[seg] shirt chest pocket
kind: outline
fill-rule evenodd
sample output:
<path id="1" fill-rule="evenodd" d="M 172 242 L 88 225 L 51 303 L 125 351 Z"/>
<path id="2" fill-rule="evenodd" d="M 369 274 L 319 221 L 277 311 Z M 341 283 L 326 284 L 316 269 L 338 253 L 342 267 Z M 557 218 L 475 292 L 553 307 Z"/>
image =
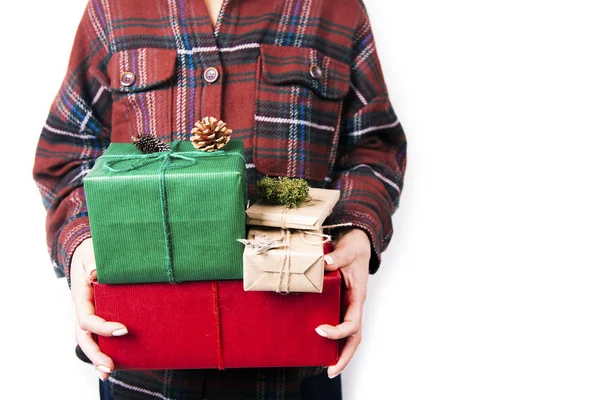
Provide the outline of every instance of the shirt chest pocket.
<path id="1" fill-rule="evenodd" d="M 258 65 L 255 113 L 254 160 L 257 170 L 265 175 L 286 175 L 317 181 L 324 181 L 335 160 L 343 100 L 349 89 L 350 81 L 350 69 L 349 65 L 325 55 L 315 49 L 267 45 L 261 45 Z"/>
<path id="2" fill-rule="evenodd" d="M 177 56 L 176 50 L 153 48 L 140 48 L 115 52 L 110 58 L 107 70 L 107 75 L 109 79 L 108 89 L 112 94 L 112 127 L 111 142 L 130 142 L 132 136 L 143 133 L 154 135 L 166 140 L 170 140 L 173 115 L 173 78 L 175 71 Z"/>

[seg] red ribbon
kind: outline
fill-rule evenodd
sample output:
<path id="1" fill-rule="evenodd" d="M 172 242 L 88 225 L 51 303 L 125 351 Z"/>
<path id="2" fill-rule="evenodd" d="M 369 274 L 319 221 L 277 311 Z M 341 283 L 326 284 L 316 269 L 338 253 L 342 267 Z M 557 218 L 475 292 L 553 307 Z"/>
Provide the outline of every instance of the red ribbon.
<path id="1" fill-rule="evenodd" d="M 213 302 L 213 311 L 215 318 L 216 327 L 217 333 L 217 342 L 218 364 L 218 370 L 224 370 L 223 347 L 222 343 L 221 330 L 220 308 L 219 301 L 219 294 L 217 282 L 213 280 L 212 284 Z"/>

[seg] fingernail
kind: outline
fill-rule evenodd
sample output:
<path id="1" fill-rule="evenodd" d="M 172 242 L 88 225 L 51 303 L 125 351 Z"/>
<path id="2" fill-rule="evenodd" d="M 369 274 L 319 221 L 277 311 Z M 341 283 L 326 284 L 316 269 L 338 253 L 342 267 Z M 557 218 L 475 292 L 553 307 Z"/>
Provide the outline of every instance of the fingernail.
<path id="1" fill-rule="evenodd" d="M 328 336 L 328 335 L 325 331 L 320 328 L 316 328 L 315 330 L 317 334 L 318 334 L 322 337 L 327 338 Z"/>
<path id="2" fill-rule="evenodd" d="M 332 376 L 329 376 L 329 379 L 333 379 L 340 375 L 341 372 L 338 372 L 338 373 Z"/>
<path id="3" fill-rule="evenodd" d="M 105 381 L 106 379 L 102 373 L 100 371 L 96 370 L 95 370 L 100 380 Z"/>
<path id="4" fill-rule="evenodd" d="M 112 332 L 112 336 L 118 337 L 126 335 L 128 332 L 129 331 L 125 328 L 121 328 L 123 329 L 119 329 Z"/>
<path id="5" fill-rule="evenodd" d="M 332 265 L 334 263 L 333 258 L 329 255 L 325 255 L 324 258 L 325 262 L 330 265 Z"/>
<path id="6" fill-rule="evenodd" d="M 97 368 L 102 372 L 109 374 L 112 372 L 108 367 L 102 365 L 98 365 Z"/>

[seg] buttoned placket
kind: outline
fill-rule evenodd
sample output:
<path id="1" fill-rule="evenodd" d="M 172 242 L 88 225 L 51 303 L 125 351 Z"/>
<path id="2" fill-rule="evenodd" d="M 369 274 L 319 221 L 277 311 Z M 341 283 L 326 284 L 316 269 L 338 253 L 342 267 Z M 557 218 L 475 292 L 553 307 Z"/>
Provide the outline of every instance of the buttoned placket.
<path id="1" fill-rule="evenodd" d="M 189 137 L 192 128 L 195 122 L 207 116 L 222 119 L 223 84 L 224 72 L 219 48 L 220 48 L 219 40 L 211 23 L 206 5 L 204 0 L 199 0 L 192 2 L 182 2 L 181 7 L 176 13 L 181 19 L 173 27 L 179 37 L 177 41 L 179 57 L 178 77 L 173 98 L 173 127 L 171 140 L 181 140 Z M 188 23 L 180 21 L 190 21 L 190 16 L 198 17 L 204 16 L 202 23 Z M 220 15 L 227 11 L 229 0 L 224 0 Z M 185 94 L 178 94 L 181 90 Z"/>
<path id="2" fill-rule="evenodd" d="M 224 71 L 220 51 L 220 43 L 218 34 L 208 18 L 207 23 L 202 25 L 202 39 L 201 48 L 198 53 L 199 57 L 195 58 L 200 63 L 197 67 L 202 69 L 200 75 L 202 78 L 201 94 L 197 97 L 198 101 L 195 106 L 195 111 L 200 114 L 195 115 L 196 120 L 209 116 L 218 119 L 222 119 L 223 90 L 224 86 Z M 208 17 L 208 10 L 203 0 L 198 2 L 205 15 Z M 228 1 L 224 0 L 219 15 L 227 12 Z"/>

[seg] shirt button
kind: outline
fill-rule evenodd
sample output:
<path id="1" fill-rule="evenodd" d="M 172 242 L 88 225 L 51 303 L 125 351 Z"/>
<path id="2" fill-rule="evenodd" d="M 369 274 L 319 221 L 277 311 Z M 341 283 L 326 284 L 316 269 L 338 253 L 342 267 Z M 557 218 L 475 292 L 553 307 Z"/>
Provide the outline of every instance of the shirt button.
<path id="1" fill-rule="evenodd" d="M 133 72 L 127 71 L 121 74 L 120 78 L 120 82 L 123 86 L 128 87 L 134 84 L 136 80 L 136 76 Z"/>
<path id="2" fill-rule="evenodd" d="M 320 79 L 322 76 L 322 72 L 321 68 L 317 65 L 316 64 L 312 64 L 309 69 L 310 74 L 313 79 Z"/>
<path id="3" fill-rule="evenodd" d="M 214 67 L 210 67 L 206 69 L 204 73 L 204 77 L 205 81 L 209 83 L 213 83 L 218 80 L 219 76 L 219 71 Z"/>

